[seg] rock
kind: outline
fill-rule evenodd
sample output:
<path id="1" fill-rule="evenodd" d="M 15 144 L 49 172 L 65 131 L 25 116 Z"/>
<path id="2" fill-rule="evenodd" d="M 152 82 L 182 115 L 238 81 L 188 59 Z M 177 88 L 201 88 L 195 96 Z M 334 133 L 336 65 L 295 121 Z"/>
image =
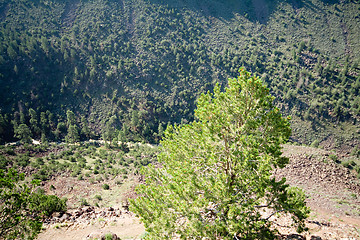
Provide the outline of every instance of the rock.
<path id="1" fill-rule="evenodd" d="M 306 238 L 298 234 L 291 234 L 289 235 L 288 235 L 286 239 L 301 240 L 306 240 Z"/>
<path id="2" fill-rule="evenodd" d="M 90 240 L 91 239 L 101 239 L 101 238 L 103 234 L 102 232 L 94 232 L 90 233 L 90 234 L 86 236 L 86 239 Z"/>
<path id="3" fill-rule="evenodd" d="M 311 236 L 311 240 L 322 240 L 322 238 L 318 236 Z"/>
<path id="4" fill-rule="evenodd" d="M 120 239 L 116 234 L 109 232 L 105 234 L 104 233 L 101 237 L 101 240 L 105 240 L 109 239 L 110 235 L 111 237 L 111 239 L 114 240 L 120 240 Z"/>
<path id="5" fill-rule="evenodd" d="M 111 232 L 107 232 L 105 233 L 101 231 L 99 232 L 95 232 L 91 233 L 88 235 L 87 235 L 85 239 L 90 240 L 94 239 L 109 240 L 107 239 L 116 240 L 121 240 L 117 235 Z"/>
<path id="6" fill-rule="evenodd" d="M 87 213 L 91 212 L 95 212 L 93 211 L 95 210 L 93 206 L 89 207 L 86 207 L 82 209 L 84 211 L 82 212 L 87 212 Z"/>
<path id="7" fill-rule="evenodd" d="M 53 218 L 61 218 L 62 217 L 64 213 L 62 212 L 54 212 L 52 215 Z"/>
<path id="8" fill-rule="evenodd" d="M 66 214 L 63 214 L 61 218 L 58 220 L 61 222 L 65 222 L 63 221 L 69 220 L 69 219 L 71 216 L 72 215 L 68 213 L 64 213 Z"/>

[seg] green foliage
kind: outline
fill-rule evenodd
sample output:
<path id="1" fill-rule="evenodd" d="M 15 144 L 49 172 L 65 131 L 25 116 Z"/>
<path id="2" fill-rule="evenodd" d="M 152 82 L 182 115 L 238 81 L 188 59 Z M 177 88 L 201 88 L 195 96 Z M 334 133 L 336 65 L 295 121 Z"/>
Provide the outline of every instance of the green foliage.
<path id="1" fill-rule="evenodd" d="M 313 147 L 317 148 L 318 146 L 319 148 L 319 139 L 318 141 L 317 139 L 313 141 L 310 146 Z"/>
<path id="2" fill-rule="evenodd" d="M 341 163 L 344 167 L 351 169 L 353 169 L 356 165 L 355 161 L 353 160 L 347 160 L 349 161 L 345 161 Z"/>
<path id="3" fill-rule="evenodd" d="M 85 198 L 81 198 L 80 203 L 81 206 L 90 206 L 90 205 L 86 199 Z"/>
<path id="4" fill-rule="evenodd" d="M 29 128 L 26 124 L 21 124 L 14 130 L 15 136 L 15 137 L 19 138 L 21 142 L 25 144 L 26 143 L 31 143 L 31 132 Z"/>
<path id="5" fill-rule="evenodd" d="M 43 216 L 49 217 L 55 212 L 65 212 L 67 209 L 66 203 L 66 199 L 59 199 L 59 197 L 52 195 L 46 196 L 48 195 L 44 195 L 44 193 L 40 191 L 33 193 L 31 200 L 31 204 L 32 208 L 33 209 L 38 212 Z"/>
<path id="6" fill-rule="evenodd" d="M 25 154 L 22 155 L 19 155 L 14 158 L 14 162 L 15 162 L 17 166 L 21 167 L 25 167 L 29 165 L 30 161 L 29 162 L 30 157 Z"/>
<path id="7" fill-rule="evenodd" d="M 230 79 L 225 92 L 221 92 L 219 84 L 214 88 L 214 92 L 201 95 L 197 103 L 196 118 L 192 123 L 167 128 L 162 144 L 163 150 L 158 156 L 161 168 L 151 165 L 143 170 L 147 181 L 136 189 L 140 197 L 131 202 L 131 210 L 141 217 L 148 234 L 145 239 L 170 239 L 177 236 L 183 239 L 197 238 L 220 239 L 273 239 L 273 233 L 270 229 L 271 224 L 270 217 L 276 214 L 291 213 L 299 231 L 304 229 L 304 220 L 310 212 L 304 203 L 305 197 L 303 192 L 297 189 L 288 187 L 284 179 L 276 180 L 272 177 L 272 170 L 277 167 L 284 167 L 289 160 L 282 155 L 280 144 L 287 142 L 291 132 L 288 119 L 282 117 L 279 111 L 273 104 L 274 99 L 259 79 L 242 69 L 238 78 Z M 263 209 L 271 210 L 269 214 L 264 214 Z"/>
<path id="8" fill-rule="evenodd" d="M 360 148 L 357 146 L 355 146 L 351 152 L 351 155 L 356 157 L 360 158 Z"/>
<path id="9" fill-rule="evenodd" d="M 0 155 L 0 169 L 5 169 L 8 165 L 10 162 L 10 160 L 6 157 L 2 155 Z"/>
<path id="10" fill-rule="evenodd" d="M 66 142 L 71 143 L 75 143 L 79 141 L 80 140 L 79 133 L 78 129 L 76 125 L 70 125 L 68 129 L 68 133 L 65 138 Z"/>
<path id="11" fill-rule="evenodd" d="M 0 234 L 2 239 L 34 239 L 41 229 L 42 225 L 42 217 L 49 216 L 56 211 L 66 211 L 66 200 L 61 200 L 56 196 L 51 195 L 49 196 L 45 195 L 41 192 L 33 192 L 34 187 L 39 183 L 33 181 L 31 186 L 29 186 L 20 182 L 24 180 L 24 174 L 20 174 L 13 169 L 9 169 L 8 171 L 0 170 L 0 213 L 1 211 L 0 220 Z"/>
<path id="12" fill-rule="evenodd" d="M 105 235 L 105 240 L 112 240 L 113 238 L 113 234 L 109 233 L 108 233 L 106 234 Z"/>
<path id="13" fill-rule="evenodd" d="M 329 157 L 330 159 L 337 163 L 340 162 L 338 156 L 334 154 L 330 154 Z"/>

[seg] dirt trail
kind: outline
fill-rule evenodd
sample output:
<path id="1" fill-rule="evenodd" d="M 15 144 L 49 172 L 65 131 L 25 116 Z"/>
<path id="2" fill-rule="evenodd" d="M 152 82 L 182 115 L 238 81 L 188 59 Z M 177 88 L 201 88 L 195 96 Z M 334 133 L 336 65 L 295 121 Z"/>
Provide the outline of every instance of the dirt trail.
<path id="1" fill-rule="evenodd" d="M 38 240 L 47 240 L 51 239 L 56 240 L 56 239 L 69 240 L 77 240 L 86 239 L 90 235 L 102 235 L 110 232 L 116 234 L 119 238 L 124 239 L 140 239 L 145 230 L 143 226 L 139 223 L 137 219 L 133 217 L 127 217 L 116 221 L 109 224 L 104 224 L 100 222 L 95 222 L 87 224 L 70 225 L 66 226 L 66 224 L 62 225 L 61 224 L 49 226 L 46 229 L 46 230 L 39 235 Z"/>
<path id="2" fill-rule="evenodd" d="M 122 208 L 111 208 L 113 207 L 105 208 L 86 207 L 79 209 L 74 209 L 60 216 L 56 216 L 47 224 L 45 224 L 46 230 L 41 233 L 38 238 L 39 240 L 56 239 L 70 240 L 83 239 L 92 239 L 91 237 L 104 235 L 108 233 L 115 234 L 122 239 L 139 239 L 144 234 L 145 230 L 143 226 L 133 214 Z"/>

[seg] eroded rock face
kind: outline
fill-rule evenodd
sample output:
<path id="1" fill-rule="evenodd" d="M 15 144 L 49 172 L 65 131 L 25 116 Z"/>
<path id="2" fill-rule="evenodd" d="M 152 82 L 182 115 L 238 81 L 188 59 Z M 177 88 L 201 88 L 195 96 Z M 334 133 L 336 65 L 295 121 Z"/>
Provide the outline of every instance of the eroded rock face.
<path id="1" fill-rule="evenodd" d="M 278 179 L 285 177 L 292 183 L 298 183 L 298 185 L 315 185 L 319 188 L 326 189 L 333 191 L 342 191 L 346 189 L 354 192 L 360 195 L 360 184 L 354 173 L 340 165 L 333 162 L 328 158 L 326 156 L 326 152 L 322 153 L 312 154 L 311 152 L 295 153 L 286 154 L 290 159 L 290 163 L 283 169 L 278 169 L 275 174 Z"/>
<path id="2" fill-rule="evenodd" d="M 132 213 L 125 209 L 121 208 L 107 207 L 109 208 L 99 208 L 92 206 L 87 207 L 69 210 L 68 212 L 64 213 L 56 213 L 50 218 L 45 221 L 46 224 L 65 223 L 63 222 L 78 224 L 87 224 L 92 220 L 101 219 L 105 220 L 114 221 L 118 218 L 122 218 L 132 216 Z"/>
<path id="3" fill-rule="evenodd" d="M 359 239 L 360 236 L 356 230 L 360 225 L 359 209 L 360 189 L 360 183 L 354 171 L 348 169 L 330 159 L 330 155 L 335 153 L 323 149 L 300 146 L 285 145 L 284 148 L 284 155 L 290 158 L 290 162 L 284 169 L 275 169 L 274 176 L 278 179 L 285 177 L 289 185 L 299 187 L 303 189 L 307 196 L 306 203 L 314 212 L 310 215 L 313 217 L 306 221 L 306 226 L 311 230 L 311 234 L 307 234 L 307 239 Z M 286 229 L 282 232 L 287 233 Z"/>

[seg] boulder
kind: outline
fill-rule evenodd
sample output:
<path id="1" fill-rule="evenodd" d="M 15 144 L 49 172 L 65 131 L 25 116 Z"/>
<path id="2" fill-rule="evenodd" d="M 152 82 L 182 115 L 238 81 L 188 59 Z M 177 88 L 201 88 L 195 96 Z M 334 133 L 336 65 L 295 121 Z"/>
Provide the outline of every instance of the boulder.
<path id="1" fill-rule="evenodd" d="M 111 240 L 121 240 L 117 235 L 111 232 L 107 232 L 105 233 L 101 231 L 102 232 L 94 232 L 89 234 L 85 239 L 90 240 L 95 239 L 108 240 L 110 236 L 111 238 Z"/>

